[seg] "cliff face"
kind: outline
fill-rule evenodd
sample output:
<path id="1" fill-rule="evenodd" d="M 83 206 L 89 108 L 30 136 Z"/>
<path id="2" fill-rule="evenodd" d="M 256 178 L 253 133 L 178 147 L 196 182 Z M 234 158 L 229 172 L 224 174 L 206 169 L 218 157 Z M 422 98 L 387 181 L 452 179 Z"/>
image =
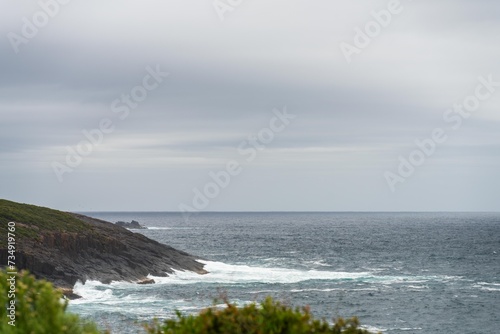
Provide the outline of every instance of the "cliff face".
<path id="1" fill-rule="evenodd" d="M 196 261 L 195 257 L 166 245 L 161 244 L 142 235 L 107 222 L 76 214 L 61 213 L 72 223 L 70 228 L 37 222 L 35 218 L 21 215 L 16 219 L 12 213 L 5 215 L 5 203 L 0 202 L 0 218 L 4 212 L 1 223 L 3 229 L 7 224 L 6 220 L 16 222 L 16 230 L 20 232 L 16 240 L 16 264 L 19 269 L 27 269 L 37 277 L 46 279 L 61 287 L 72 287 L 77 281 L 96 280 L 107 283 L 113 280 L 138 281 L 144 279 L 149 274 L 156 276 L 166 276 L 176 270 L 184 270 L 193 271 L 201 274 L 206 273 L 203 268 L 203 264 Z M 5 266 L 7 262 L 7 246 L 0 244 L 0 265 Z"/>

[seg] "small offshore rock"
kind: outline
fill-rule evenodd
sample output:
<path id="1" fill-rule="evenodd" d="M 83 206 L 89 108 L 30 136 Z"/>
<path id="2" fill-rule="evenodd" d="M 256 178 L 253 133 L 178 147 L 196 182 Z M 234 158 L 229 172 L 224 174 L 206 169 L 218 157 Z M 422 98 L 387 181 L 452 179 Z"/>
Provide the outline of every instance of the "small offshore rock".
<path id="1" fill-rule="evenodd" d="M 71 288 L 60 288 L 58 289 L 63 295 L 63 297 L 69 300 L 73 300 L 83 298 L 79 295 L 75 294 Z"/>
<path id="2" fill-rule="evenodd" d="M 147 229 L 147 227 L 140 225 L 140 223 L 134 220 L 133 220 L 129 223 L 130 222 L 119 221 L 115 223 L 118 227 L 119 226 L 130 229 Z"/>

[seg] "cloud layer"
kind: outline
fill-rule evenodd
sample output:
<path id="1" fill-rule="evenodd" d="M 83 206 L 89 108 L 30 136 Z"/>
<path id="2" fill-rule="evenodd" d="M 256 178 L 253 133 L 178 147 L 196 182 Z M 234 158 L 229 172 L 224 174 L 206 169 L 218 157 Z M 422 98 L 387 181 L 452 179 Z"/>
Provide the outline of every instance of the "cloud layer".
<path id="1" fill-rule="evenodd" d="M 9 0 L 0 5 L 0 110 L 0 197 L 70 210 L 178 210 L 181 203 L 192 203 L 195 192 L 211 181 L 208 173 L 223 170 L 228 160 L 243 160 L 244 168 L 205 210 L 388 210 L 498 210 L 500 151 L 500 88 L 454 132 L 443 119 L 444 112 L 473 93 L 480 76 L 500 79 L 499 54 L 500 4 L 496 1 L 400 1 L 401 10 L 348 64 L 339 46 L 343 42 L 355 45 L 356 28 L 363 30 L 374 18 L 372 11 L 380 13 L 388 8 L 390 1 L 245 1 L 226 13 L 222 22 L 210 1 L 194 2 L 175 0 L 117 1 L 70 1 L 65 5 L 53 0 L 24 3 Z M 383 172 L 398 170 L 398 156 L 408 156 L 415 148 L 415 140 L 428 138 L 435 127 L 448 128 L 449 139 L 392 193 Z M 53 169 L 53 162 L 65 163 L 67 149 L 86 139 L 82 132 L 98 128 L 102 119 L 111 119 L 115 129 L 59 183 Z M 245 162 L 237 147 L 250 136 L 269 126 L 274 110 L 284 108 L 298 117 L 250 162 Z M 122 120 L 111 104 L 142 84 L 148 66 L 169 72 L 169 77 Z M 35 35 L 13 48 L 12 33 L 22 37 L 26 23 L 35 21 L 44 6 L 54 13 Z"/>

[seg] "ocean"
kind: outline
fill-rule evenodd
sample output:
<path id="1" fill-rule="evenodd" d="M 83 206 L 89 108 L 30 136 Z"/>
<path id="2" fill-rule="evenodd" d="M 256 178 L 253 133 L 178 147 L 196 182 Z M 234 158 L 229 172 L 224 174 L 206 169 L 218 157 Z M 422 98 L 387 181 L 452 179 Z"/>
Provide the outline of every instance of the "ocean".
<path id="1" fill-rule="evenodd" d="M 137 220 L 149 229 L 135 231 L 153 239 L 197 256 L 206 264 L 207 276 L 181 271 L 169 277 L 155 279 L 158 284 L 144 285 L 122 282 L 107 284 L 91 281 L 84 285 L 77 283 L 74 290 L 84 298 L 70 302 L 69 310 L 95 322 L 116 334 L 143 333 L 141 322 L 174 317 L 176 309 L 186 314 L 196 313 L 212 304 L 223 295 L 239 305 L 263 300 L 268 295 L 294 306 L 309 306 L 315 318 L 327 318 L 357 316 L 366 329 L 392 334 L 425 333 L 500 333 L 500 213 L 199 213 L 186 220 L 180 213 L 108 212 L 85 212 L 89 216 L 113 222 Z"/>

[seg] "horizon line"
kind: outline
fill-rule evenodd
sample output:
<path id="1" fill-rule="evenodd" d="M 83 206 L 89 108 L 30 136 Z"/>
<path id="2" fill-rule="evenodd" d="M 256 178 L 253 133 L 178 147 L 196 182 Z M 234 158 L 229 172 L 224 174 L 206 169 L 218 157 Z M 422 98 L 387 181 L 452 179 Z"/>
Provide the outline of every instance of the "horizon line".
<path id="1" fill-rule="evenodd" d="M 68 212 L 81 213 L 164 213 L 187 214 L 214 213 L 500 213 L 500 211 L 452 211 L 448 210 L 438 211 L 403 211 L 405 210 L 397 211 L 361 211 L 363 210 L 356 211 L 350 210 L 342 211 L 344 210 L 334 211 L 315 211 L 311 210 L 305 211 L 296 211 L 276 210 L 278 211 L 270 210 L 264 211 L 260 210 L 238 211 L 197 211 L 193 212 L 171 211 L 145 210 L 147 211 L 135 210 L 127 210 L 119 211 L 121 210 L 101 211 L 103 210 L 95 211 L 75 211 L 71 210 Z"/>

